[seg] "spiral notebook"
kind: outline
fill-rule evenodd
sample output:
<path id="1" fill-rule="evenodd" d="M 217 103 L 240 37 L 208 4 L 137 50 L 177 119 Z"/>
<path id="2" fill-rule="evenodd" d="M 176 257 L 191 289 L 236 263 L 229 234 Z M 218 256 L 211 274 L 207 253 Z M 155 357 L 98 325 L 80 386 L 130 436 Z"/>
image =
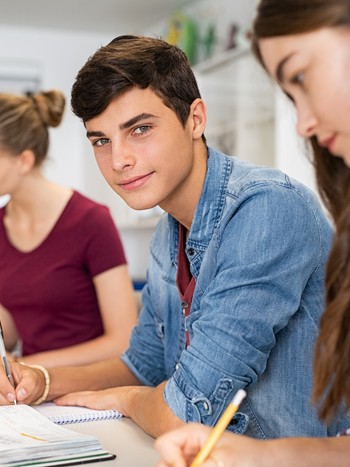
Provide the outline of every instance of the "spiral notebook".
<path id="1" fill-rule="evenodd" d="M 74 406 L 59 406 L 54 403 L 48 402 L 34 407 L 38 412 L 46 416 L 50 420 L 59 425 L 66 424 L 85 422 L 100 420 L 115 419 L 122 417 L 122 414 L 116 410 L 96 410 L 84 407 Z"/>

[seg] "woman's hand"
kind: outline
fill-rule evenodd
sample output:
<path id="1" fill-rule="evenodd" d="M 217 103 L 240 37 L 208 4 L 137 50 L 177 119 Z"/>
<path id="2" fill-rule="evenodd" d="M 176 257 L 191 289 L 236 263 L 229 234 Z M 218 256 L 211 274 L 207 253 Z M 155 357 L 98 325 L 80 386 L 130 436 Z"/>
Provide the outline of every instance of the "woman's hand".
<path id="1" fill-rule="evenodd" d="M 30 404 L 32 402 L 37 400 L 43 394 L 45 387 L 45 377 L 41 371 L 22 364 L 12 362 L 10 365 L 15 384 L 15 388 L 13 388 L 8 379 L 2 366 L 2 364 L 0 370 L 0 405 L 5 405 L 12 404 L 15 400 L 20 403 Z"/>
<path id="2" fill-rule="evenodd" d="M 195 457 L 206 441 L 211 432 L 211 428 L 199 424 L 191 423 L 179 429 L 171 431 L 159 437 L 156 441 L 155 446 L 162 458 L 157 467 L 186 467 L 190 466 Z M 268 459 L 265 454 L 265 449 L 267 446 L 265 442 L 239 435 L 234 435 L 228 432 L 225 432 L 207 459 L 202 465 L 202 467 L 262 467 L 269 464 L 264 463 L 264 459 Z"/>

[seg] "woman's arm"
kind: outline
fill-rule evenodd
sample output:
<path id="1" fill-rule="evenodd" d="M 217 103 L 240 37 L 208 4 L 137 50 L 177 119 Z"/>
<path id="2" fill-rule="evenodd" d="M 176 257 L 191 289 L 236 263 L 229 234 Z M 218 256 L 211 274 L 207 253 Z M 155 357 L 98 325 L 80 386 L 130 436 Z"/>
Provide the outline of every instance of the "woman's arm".
<path id="1" fill-rule="evenodd" d="M 136 324 L 137 318 L 137 312 L 135 299 L 133 289 L 128 270 L 126 265 L 121 265 L 104 272 L 98 275 L 94 278 L 94 282 L 105 332 L 102 336 L 84 343 L 60 349 L 34 354 L 20 358 L 24 363 L 29 364 L 37 363 L 49 367 L 71 365 L 82 365 L 95 362 L 113 357 L 118 356 L 127 348 L 132 328 Z"/>
<path id="2" fill-rule="evenodd" d="M 265 441 L 251 438 L 241 435 L 236 435 L 226 432 L 220 439 L 207 460 L 201 466 L 206 467 L 214 467 L 222 464 L 226 467 L 326 467 L 333 465 L 340 467 L 345 467 L 349 466 L 350 450 L 350 437 L 316 438 L 288 438 Z M 184 427 L 167 433 L 156 440 L 156 448 L 159 452 L 161 457 L 158 467 L 185 467 L 189 466 L 209 435 L 210 428 L 197 424 L 189 424 Z"/>
<path id="3" fill-rule="evenodd" d="M 13 350 L 19 338 L 16 326 L 14 322 L 10 313 L 0 304 L 0 318 L 3 330 L 4 336 L 4 341 L 6 349 L 9 353 Z"/>

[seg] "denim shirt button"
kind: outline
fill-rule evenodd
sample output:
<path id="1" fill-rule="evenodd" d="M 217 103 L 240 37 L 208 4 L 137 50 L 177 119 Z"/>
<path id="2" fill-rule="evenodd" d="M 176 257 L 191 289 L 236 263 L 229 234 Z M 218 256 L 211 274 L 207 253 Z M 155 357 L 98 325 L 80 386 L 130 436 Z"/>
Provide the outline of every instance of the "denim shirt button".
<path id="1" fill-rule="evenodd" d="M 189 248 L 188 251 L 189 256 L 193 256 L 195 254 L 195 250 L 193 248 Z"/>
<path id="2" fill-rule="evenodd" d="M 186 313 L 186 309 L 188 308 L 189 304 L 187 301 L 182 301 L 182 312 L 185 317 Z"/>
<path id="3" fill-rule="evenodd" d="M 204 402 L 203 405 L 204 409 L 208 411 L 209 410 L 209 406 L 207 402 Z"/>
<path id="4" fill-rule="evenodd" d="M 175 366 L 175 370 L 178 370 L 179 366 L 179 364 L 176 364 Z"/>

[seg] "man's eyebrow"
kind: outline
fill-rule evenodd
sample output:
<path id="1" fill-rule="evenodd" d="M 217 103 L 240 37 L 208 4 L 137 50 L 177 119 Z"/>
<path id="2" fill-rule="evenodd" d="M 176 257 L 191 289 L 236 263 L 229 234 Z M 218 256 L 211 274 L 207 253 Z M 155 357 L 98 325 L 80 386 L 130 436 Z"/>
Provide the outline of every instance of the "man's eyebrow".
<path id="1" fill-rule="evenodd" d="M 146 113 L 142 113 L 140 114 L 135 116 L 123 123 L 119 124 L 119 128 L 122 130 L 127 129 L 144 120 L 150 118 L 156 118 L 156 116 L 152 114 Z"/>
<path id="2" fill-rule="evenodd" d="M 284 72 L 284 68 L 286 63 L 294 54 L 294 52 L 292 52 L 279 62 L 279 63 L 276 68 L 275 75 L 277 79 L 277 81 L 281 83 L 285 81 Z"/>
<path id="3" fill-rule="evenodd" d="M 96 137 L 103 137 L 105 136 L 103 132 L 99 131 L 87 131 L 86 134 L 87 138 Z"/>

